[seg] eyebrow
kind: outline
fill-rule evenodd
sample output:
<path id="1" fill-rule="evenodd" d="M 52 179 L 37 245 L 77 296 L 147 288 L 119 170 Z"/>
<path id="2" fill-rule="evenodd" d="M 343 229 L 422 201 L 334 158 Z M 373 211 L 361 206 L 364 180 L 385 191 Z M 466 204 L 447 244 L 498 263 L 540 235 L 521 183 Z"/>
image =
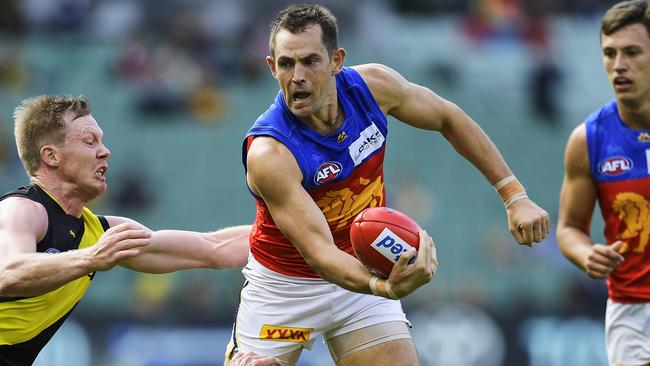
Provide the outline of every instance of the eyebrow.
<path id="1" fill-rule="evenodd" d="M 303 60 L 311 58 L 321 58 L 321 55 L 317 53 L 313 52 L 303 57 L 300 57 L 299 60 Z M 293 58 L 288 56 L 278 56 L 278 61 L 285 60 L 293 60 Z"/>

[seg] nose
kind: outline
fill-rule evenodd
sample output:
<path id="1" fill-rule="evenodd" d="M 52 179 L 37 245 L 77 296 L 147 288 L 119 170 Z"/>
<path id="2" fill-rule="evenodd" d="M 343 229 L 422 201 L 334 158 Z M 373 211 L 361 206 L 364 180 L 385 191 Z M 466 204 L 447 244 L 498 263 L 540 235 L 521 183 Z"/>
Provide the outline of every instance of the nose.
<path id="1" fill-rule="evenodd" d="M 615 71 L 619 72 L 627 69 L 627 61 L 625 55 L 622 54 L 622 52 L 617 54 L 614 60 L 614 64 L 613 67 Z"/>
<path id="2" fill-rule="evenodd" d="M 111 151 L 108 148 L 107 146 L 102 144 L 101 148 L 99 151 L 99 157 L 103 159 L 109 159 L 107 158 L 111 155 Z"/>
<path id="3" fill-rule="evenodd" d="M 298 84 L 303 83 L 305 80 L 304 74 L 305 72 L 304 67 L 303 67 L 299 64 L 294 67 L 293 71 L 292 82 Z"/>

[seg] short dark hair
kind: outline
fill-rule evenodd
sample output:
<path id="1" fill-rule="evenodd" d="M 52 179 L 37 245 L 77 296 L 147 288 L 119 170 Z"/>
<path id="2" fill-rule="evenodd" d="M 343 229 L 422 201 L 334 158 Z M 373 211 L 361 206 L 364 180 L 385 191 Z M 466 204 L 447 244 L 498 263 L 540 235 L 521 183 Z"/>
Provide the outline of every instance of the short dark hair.
<path id="1" fill-rule="evenodd" d="M 275 56 L 275 40 L 278 33 L 281 29 L 285 29 L 294 34 L 302 32 L 309 26 L 313 24 L 317 24 L 321 26 L 322 32 L 322 40 L 330 56 L 338 47 L 338 31 L 337 20 L 333 13 L 327 8 L 321 5 L 315 4 L 300 4 L 298 5 L 291 5 L 277 13 L 270 26 L 269 48 L 272 56 Z"/>
<path id="2" fill-rule="evenodd" d="M 616 4 L 609 9 L 607 11 L 603 17 L 601 28 L 601 35 L 609 35 L 627 26 L 638 23 L 644 26 L 649 37 L 650 37 L 650 8 L 648 0 L 627 0 Z"/>

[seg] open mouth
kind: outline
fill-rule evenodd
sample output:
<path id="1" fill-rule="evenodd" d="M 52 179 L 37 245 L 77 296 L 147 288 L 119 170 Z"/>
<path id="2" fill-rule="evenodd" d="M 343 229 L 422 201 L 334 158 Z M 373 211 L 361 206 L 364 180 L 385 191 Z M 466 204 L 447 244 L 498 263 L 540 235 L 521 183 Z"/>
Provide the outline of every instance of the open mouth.
<path id="1" fill-rule="evenodd" d="M 307 92 L 305 92 L 299 91 L 301 92 L 297 92 L 293 93 L 293 101 L 298 102 L 306 99 L 310 97 L 311 93 Z"/>
<path id="2" fill-rule="evenodd" d="M 623 77 L 616 77 L 614 80 L 614 85 L 617 87 L 626 88 L 632 85 L 632 81 L 630 79 Z"/>
<path id="3" fill-rule="evenodd" d="M 105 174 L 108 168 L 106 167 L 99 167 L 101 168 L 97 169 L 95 173 L 96 177 L 102 179 L 102 180 L 105 179 Z"/>

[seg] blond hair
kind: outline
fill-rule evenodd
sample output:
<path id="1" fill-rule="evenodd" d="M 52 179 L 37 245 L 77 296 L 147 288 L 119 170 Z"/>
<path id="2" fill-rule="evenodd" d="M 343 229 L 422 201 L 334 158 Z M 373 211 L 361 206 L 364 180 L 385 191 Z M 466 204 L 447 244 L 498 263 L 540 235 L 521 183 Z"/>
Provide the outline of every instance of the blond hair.
<path id="1" fill-rule="evenodd" d="M 43 95 L 23 100 L 14 111 L 14 133 L 19 156 L 29 176 L 33 176 L 40 166 L 40 151 L 43 146 L 49 144 L 62 145 L 64 141 L 66 124 L 63 117 L 67 112 L 71 112 L 75 118 L 90 114 L 90 104 L 84 96 L 75 97 L 64 95 Z"/>

